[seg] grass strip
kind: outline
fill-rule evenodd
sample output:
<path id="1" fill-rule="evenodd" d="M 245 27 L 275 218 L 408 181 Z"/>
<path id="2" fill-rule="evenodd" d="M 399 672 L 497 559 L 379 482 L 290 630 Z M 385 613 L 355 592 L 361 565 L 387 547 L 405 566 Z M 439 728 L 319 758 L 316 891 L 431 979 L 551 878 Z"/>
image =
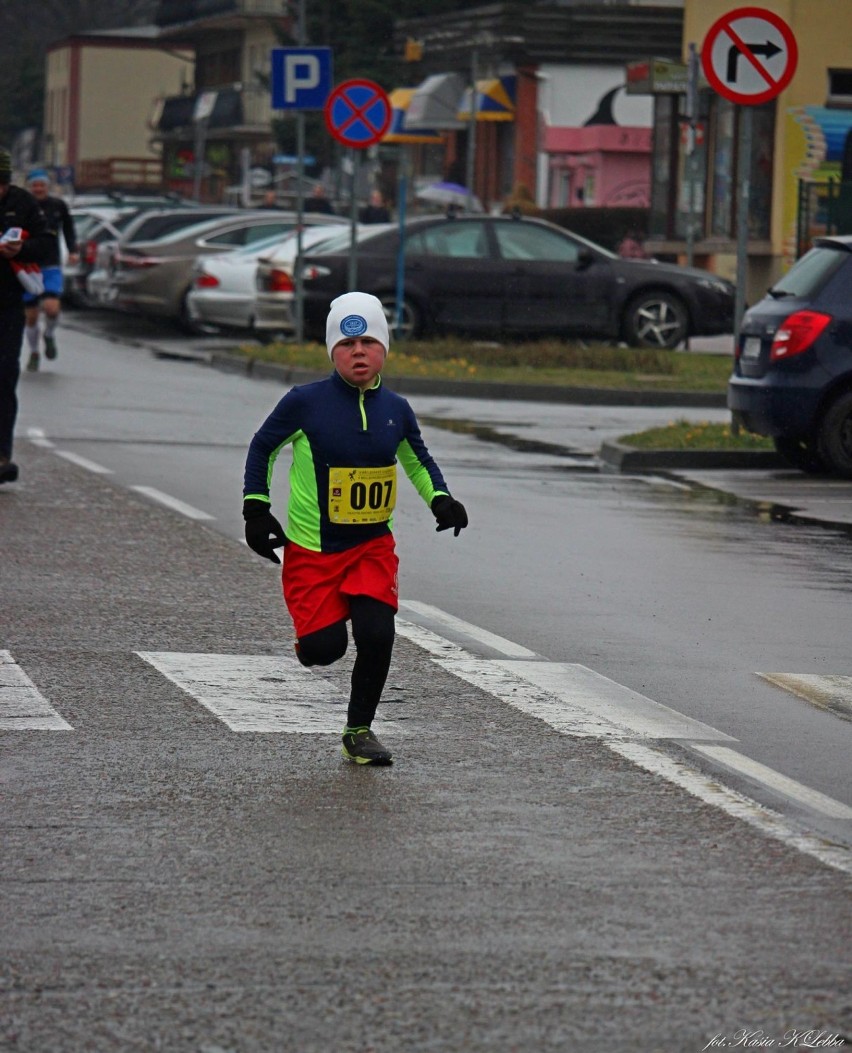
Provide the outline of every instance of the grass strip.
<path id="1" fill-rule="evenodd" d="M 730 356 L 624 347 L 600 342 L 568 341 L 544 341 L 507 344 L 449 339 L 436 339 L 431 341 L 410 341 L 393 345 L 383 374 L 390 380 L 396 377 L 418 377 L 517 384 L 549 384 L 567 387 L 664 391 L 725 392 L 731 369 Z M 255 359 L 303 369 L 326 371 L 329 367 L 326 348 L 319 344 L 270 343 L 266 345 L 243 345 L 237 349 L 239 353 Z"/>
<path id="2" fill-rule="evenodd" d="M 774 450 L 771 438 L 753 434 L 742 430 L 737 434 L 733 433 L 729 424 L 713 423 L 705 421 L 696 422 L 680 419 L 667 425 L 624 436 L 618 440 L 620 444 L 646 450 Z"/>

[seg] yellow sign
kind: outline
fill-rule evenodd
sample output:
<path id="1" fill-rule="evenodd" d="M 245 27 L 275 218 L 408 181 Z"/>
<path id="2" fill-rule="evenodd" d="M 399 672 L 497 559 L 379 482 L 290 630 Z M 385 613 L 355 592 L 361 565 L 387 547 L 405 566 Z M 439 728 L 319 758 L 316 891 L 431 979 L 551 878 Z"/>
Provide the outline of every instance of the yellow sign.
<path id="1" fill-rule="evenodd" d="M 328 509 L 331 522 L 341 524 L 362 524 L 383 522 L 389 519 L 394 509 L 396 497 L 396 465 L 375 468 L 335 467 L 329 469 L 329 492 Z"/>

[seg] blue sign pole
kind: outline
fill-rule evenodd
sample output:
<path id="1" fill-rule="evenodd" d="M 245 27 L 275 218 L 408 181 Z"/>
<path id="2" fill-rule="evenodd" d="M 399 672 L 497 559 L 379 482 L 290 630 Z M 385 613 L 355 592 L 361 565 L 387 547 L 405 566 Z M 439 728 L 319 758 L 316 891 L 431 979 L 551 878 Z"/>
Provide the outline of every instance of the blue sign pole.
<path id="1" fill-rule="evenodd" d="M 304 337 L 304 296 L 302 259 L 303 249 L 305 136 L 304 110 L 323 110 L 332 88 L 332 51 L 329 47 L 311 48 L 305 47 L 305 0 L 299 0 L 297 28 L 299 47 L 271 49 L 271 104 L 273 109 L 296 110 L 297 152 L 297 213 L 295 275 L 295 340 L 301 344 Z"/>

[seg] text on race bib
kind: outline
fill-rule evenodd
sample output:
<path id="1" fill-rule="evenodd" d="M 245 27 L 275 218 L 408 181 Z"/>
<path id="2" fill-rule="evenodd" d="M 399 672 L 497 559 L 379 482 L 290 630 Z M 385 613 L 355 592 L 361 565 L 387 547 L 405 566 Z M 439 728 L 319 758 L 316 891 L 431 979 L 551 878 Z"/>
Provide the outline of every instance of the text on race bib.
<path id="1" fill-rule="evenodd" d="M 396 465 L 373 468 L 335 467 L 329 469 L 328 511 L 331 522 L 341 524 L 363 524 L 383 522 L 389 519 L 394 509 L 396 497 Z"/>

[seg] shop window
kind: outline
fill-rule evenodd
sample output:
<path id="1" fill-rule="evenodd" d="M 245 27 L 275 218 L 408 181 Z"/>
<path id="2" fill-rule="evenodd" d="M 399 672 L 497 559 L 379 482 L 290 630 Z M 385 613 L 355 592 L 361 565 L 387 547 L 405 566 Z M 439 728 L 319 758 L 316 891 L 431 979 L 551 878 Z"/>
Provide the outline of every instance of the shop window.
<path id="1" fill-rule="evenodd" d="M 733 236 L 736 187 L 736 116 L 734 103 L 722 98 L 718 98 L 712 115 L 710 163 L 711 207 L 710 230 L 713 236 L 727 238 Z"/>
<path id="2" fill-rule="evenodd" d="M 737 236 L 737 220 L 739 153 L 742 123 L 745 109 L 721 98 L 716 98 L 712 111 L 709 174 L 711 186 L 711 231 L 714 236 L 731 239 Z M 770 235 L 772 192 L 775 103 L 771 102 L 761 106 L 751 107 L 752 133 L 751 155 L 749 169 L 749 238 L 768 239 Z"/>
<path id="3" fill-rule="evenodd" d="M 775 114 L 775 101 L 762 106 L 754 107 L 752 111 L 752 143 L 750 172 L 749 235 L 752 239 L 769 240 L 771 232 L 771 223 Z"/>
<path id="4" fill-rule="evenodd" d="M 852 69 L 828 69 L 828 94 L 826 102 L 827 107 L 852 108 Z"/>

